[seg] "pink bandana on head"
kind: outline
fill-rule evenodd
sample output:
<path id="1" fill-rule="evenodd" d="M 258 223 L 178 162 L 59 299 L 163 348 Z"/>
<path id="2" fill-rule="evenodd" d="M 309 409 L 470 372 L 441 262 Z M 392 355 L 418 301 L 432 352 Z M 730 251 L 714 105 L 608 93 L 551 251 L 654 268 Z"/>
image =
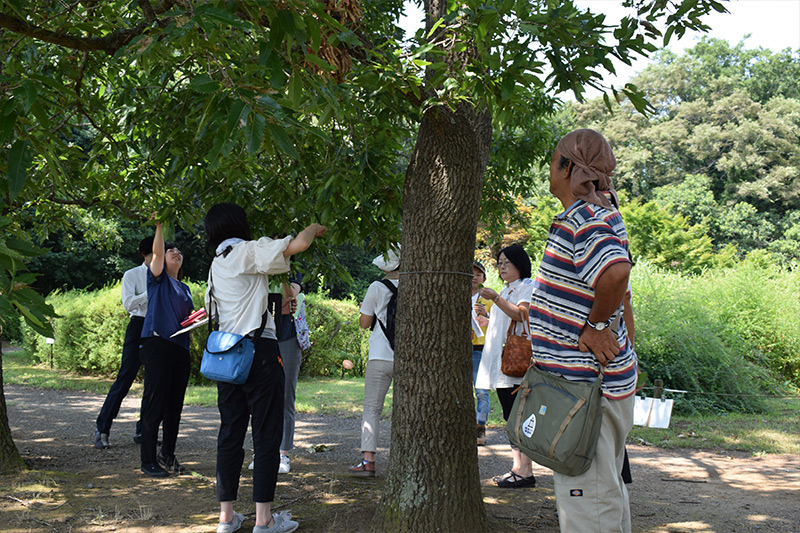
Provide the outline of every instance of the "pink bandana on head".
<path id="1" fill-rule="evenodd" d="M 563 156 L 572 161 L 573 165 L 570 176 L 571 193 L 577 198 L 593 204 L 609 208 L 618 206 L 619 202 L 611 178 L 616 165 L 616 159 L 608 142 L 599 132 L 589 129 L 579 129 L 571 132 L 562 138 L 555 149 Z M 613 197 L 614 205 L 599 191 L 609 191 Z"/>

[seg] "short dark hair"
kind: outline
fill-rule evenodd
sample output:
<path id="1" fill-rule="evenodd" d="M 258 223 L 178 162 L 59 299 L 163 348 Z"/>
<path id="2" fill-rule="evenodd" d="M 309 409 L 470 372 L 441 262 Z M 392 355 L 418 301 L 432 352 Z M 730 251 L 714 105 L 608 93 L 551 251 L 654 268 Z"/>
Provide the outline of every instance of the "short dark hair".
<path id="1" fill-rule="evenodd" d="M 498 261 L 501 254 L 502 254 L 519 270 L 521 278 L 530 278 L 531 274 L 531 264 L 529 256 L 521 246 L 517 245 L 512 245 L 502 249 L 497 256 Z"/>
<path id="2" fill-rule="evenodd" d="M 149 235 L 151 236 L 146 237 L 140 241 L 139 246 L 139 253 L 144 257 L 152 253 L 153 251 L 153 247 L 154 235 Z"/>
<path id="3" fill-rule="evenodd" d="M 225 202 L 213 205 L 208 211 L 205 217 L 204 222 L 205 229 L 207 236 L 206 252 L 210 255 L 215 255 L 216 248 L 225 240 L 231 238 L 239 238 L 250 241 L 251 237 L 250 229 L 245 211 L 239 205 Z"/>

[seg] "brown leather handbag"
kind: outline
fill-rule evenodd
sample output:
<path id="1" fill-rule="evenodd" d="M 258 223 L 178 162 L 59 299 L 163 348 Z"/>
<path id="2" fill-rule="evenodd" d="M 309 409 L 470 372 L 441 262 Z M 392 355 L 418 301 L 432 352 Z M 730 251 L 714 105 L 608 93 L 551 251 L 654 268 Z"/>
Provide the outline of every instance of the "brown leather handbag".
<path id="1" fill-rule="evenodd" d="M 531 364 L 532 352 L 528 322 L 523 320 L 524 330 L 521 335 L 516 335 L 514 330 L 516 322 L 512 320 L 507 333 L 507 337 L 503 349 L 501 359 L 501 369 L 502 373 L 508 376 L 517 378 L 525 376 L 528 369 Z"/>

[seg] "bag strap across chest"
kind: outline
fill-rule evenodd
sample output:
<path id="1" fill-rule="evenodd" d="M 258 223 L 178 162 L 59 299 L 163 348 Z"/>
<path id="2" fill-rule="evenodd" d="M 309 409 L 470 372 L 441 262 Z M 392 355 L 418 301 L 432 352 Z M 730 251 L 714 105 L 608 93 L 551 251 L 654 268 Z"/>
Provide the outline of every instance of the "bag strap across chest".
<path id="1" fill-rule="evenodd" d="M 232 249 L 232 246 L 228 246 L 219 254 L 215 256 L 209 268 L 209 299 L 216 309 L 216 314 L 210 305 L 209 307 L 210 317 L 208 323 L 209 336 L 212 331 L 219 330 L 219 305 L 214 297 L 213 286 L 213 261 L 220 256 L 226 257 Z M 268 305 L 267 310 L 265 310 L 262 316 L 262 320 L 260 326 L 255 331 L 253 335 L 253 339 L 257 339 L 261 337 L 266 326 L 268 314 L 269 314 L 269 302 Z"/>

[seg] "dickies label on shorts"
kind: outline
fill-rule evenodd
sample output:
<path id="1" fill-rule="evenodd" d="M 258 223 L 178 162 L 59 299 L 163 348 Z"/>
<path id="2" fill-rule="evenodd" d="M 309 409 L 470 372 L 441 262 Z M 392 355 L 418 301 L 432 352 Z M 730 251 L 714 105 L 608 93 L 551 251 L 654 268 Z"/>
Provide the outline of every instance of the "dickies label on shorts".
<path id="1" fill-rule="evenodd" d="M 571 497 L 582 497 L 583 495 L 583 490 L 581 489 L 570 489 L 569 493 Z"/>

